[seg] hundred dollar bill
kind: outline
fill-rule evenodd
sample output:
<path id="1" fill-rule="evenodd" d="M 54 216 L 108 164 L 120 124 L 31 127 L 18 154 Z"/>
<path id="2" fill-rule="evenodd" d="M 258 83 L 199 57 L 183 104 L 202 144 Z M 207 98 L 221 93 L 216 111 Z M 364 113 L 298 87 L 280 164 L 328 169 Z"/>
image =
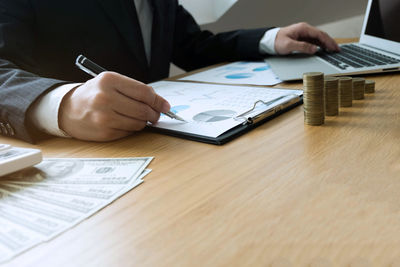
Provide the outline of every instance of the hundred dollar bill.
<path id="1" fill-rule="evenodd" d="M 45 160 L 44 164 L 0 178 L 0 263 L 11 258 L 29 248 L 43 241 L 48 240 L 80 222 L 106 206 L 113 201 L 143 182 L 143 177 L 152 171 L 144 168 L 151 162 L 152 158 L 132 158 L 130 159 L 63 159 Z"/>
<path id="2" fill-rule="evenodd" d="M 48 194 L 48 192 L 53 193 L 71 196 L 78 196 L 87 198 L 91 198 L 104 200 L 108 201 L 108 203 L 137 186 L 143 182 L 142 178 L 152 171 L 149 169 L 143 171 L 140 177 L 132 183 L 128 185 L 117 185 L 113 184 L 103 185 L 96 184 L 88 185 L 76 184 L 68 185 L 70 184 L 62 185 L 58 184 L 26 183 L 18 183 L 10 182 L 6 184 L 0 183 L 1 186 L 10 186 L 17 187 L 21 189 L 28 189 L 43 192 L 42 195 Z"/>
<path id="3" fill-rule="evenodd" d="M 108 202 L 100 199 L 70 195 L 55 193 L 48 191 L 43 191 L 34 189 L 34 187 L 28 185 L 24 186 L 13 184 L 0 184 L 0 189 L 6 190 L 6 191 L 28 200 L 32 199 L 44 202 L 50 204 L 65 208 L 70 210 L 87 214 L 100 209 L 103 206 L 108 204 Z"/>
<path id="4" fill-rule="evenodd" d="M 0 183 L 0 264 L 9 260 L 28 249 L 59 234 L 108 205 L 112 201 L 119 197 L 137 185 L 143 182 L 142 178 L 152 171 L 146 168 L 137 180 L 130 184 L 126 185 L 100 185 L 105 193 L 107 187 L 118 187 L 120 190 L 114 190 L 116 194 L 111 194 L 107 200 L 56 193 L 50 191 L 34 189 L 41 186 L 39 183 L 27 184 L 4 184 Z M 64 185 L 45 184 L 44 187 L 49 189 L 54 188 L 62 189 L 61 187 L 78 189 L 87 186 L 82 184 Z M 99 185 L 91 185 L 92 191 L 98 194 L 100 189 Z"/>
<path id="5" fill-rule="evenodd" d="M 11 185 L 16 185 L 25 188 L 32 188 L 37 190 L 56 193 L 68 195 L 72 195 L 85 197 L 101 199 L 110 201 L 121 195 L 126 191 L 125 189 L 126 187 L 122 185 L 99 185 L 95 184 L 91 185 L 62 185 L 40 184 L 27 184 L 19 183 L 21 184 L 13 183 Z M 138 180 L 139 185 L 143 181 Z"/>
<path id="6" fill-rule="evenodd" d="M 0 218 L 0 247 L 7 248 L 2 251 L 9 251 L 13 253 L 13 254 L 18 253 L 44 240 L 42 236 L 36 233 L 18 225 L 10 222 Z"/>
<path id="7" fill-rule="evenodd" d="M 8 249 L 7 248 L 7 247 L 0 245 L 0 263 L 2 263 L 12 258 L 15 255 Z"/>
<path id="8" fill-rule="evenodd" d="M 30 212 L 54 219 L 60 220 L 69 223 L 74 223 L 83 217 L 83 214 L 68 210 L 64 208 L 59 207 L 35 200 L 31 199 L 29 200 L 22 198 L 18 195 L 13 195 L 6 191 L 0 188 L 0 201 L 2 205 L 12 207 L 17 211 L 21 211 L 21 210 Z"/>
<path id="9" fill-rule="evenodd" d="M 20 226 L 4 219 L 0 218 L 0 264 L 11 259 L 17 255 L 34 246 L 44 241 L 45 241 L 44 236 L 28 229 Z"/>
<path id="10" fill-rule="evenodd" d="M 0 218 L 1 218 L 15 224 L 28 229 L 34 232 L 43 236 L 47 239 L 52 237 L 59 233 L 66 228 L 66 224 L 58 220 L 51 219 L 37 214 L 29 211 L 17 210 L 13 207 L 5 206 L 7 205 L 0 204 Z"/>
<path id="11" fill-rule="evenodd" d="M 119 158 L 107 159 L 73 158 L 44 159 L 41 163 L 33 167 L 11 174 L 0 179 L 0 182 L 11 181 L 15 183 L 29 183 L 52 184 L 126 184 L 133 183 L 142 173 L 149 164 L 153 158 L 151 157 L 145 157 L 141 158 Z"/>
<path id="12" fill-rule="evenodd" d="M 146 176 L 153 171 L 151 170 L 153 169 L 145 169 L 141 174 L 139 177 L 139 179 L 143 180 L 145 176 Z"/>

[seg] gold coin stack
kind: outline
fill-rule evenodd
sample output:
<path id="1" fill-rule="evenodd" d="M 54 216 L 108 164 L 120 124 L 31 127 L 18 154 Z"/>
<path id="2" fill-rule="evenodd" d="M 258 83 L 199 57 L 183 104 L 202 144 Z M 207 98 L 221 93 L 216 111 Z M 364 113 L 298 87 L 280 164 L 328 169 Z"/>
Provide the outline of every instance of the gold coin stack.
<path id="1" fill-rule="evenodd" d="M 340 77 L 339 80 L 339 87 L 340 103 L 340 107 L 351 107 L 352 105 L 353 93 L 353 89 L 352 78 L 350 77 Z"/>
<path id="2" fill-rule="evenodd" d="M 365 79 L 363 78 L 353 78 L 353 100 L 360 100 L 364 99 L 365 87 Z"/>
<path id="3" fill-rule="evenodd" d="M 338 87 L 339 79 L 336 77 L 331 77 L 327 76 L 324 78 L 325 90 L 325 115 L 328 116 L 335 116 L 339 114 L 339 91 Z"/>
<path id="4" fill-rule="evenodd" d="M 375 91 L 375 81 L 371 80 L 366 80 L 365 83 L 365 93 L 369 94 L 370 93 L 374 93 Z"/>
<path id="5" fill-rule="evenodd" d="M 324 105 L 324 74 L 320 72 L 310 72 L 303 74 L 303 82 L 304 90 L 303 94 L 304 106 L 304 118 L 305 124 L 315 126 L 323 124 L 325 120 Z"/>

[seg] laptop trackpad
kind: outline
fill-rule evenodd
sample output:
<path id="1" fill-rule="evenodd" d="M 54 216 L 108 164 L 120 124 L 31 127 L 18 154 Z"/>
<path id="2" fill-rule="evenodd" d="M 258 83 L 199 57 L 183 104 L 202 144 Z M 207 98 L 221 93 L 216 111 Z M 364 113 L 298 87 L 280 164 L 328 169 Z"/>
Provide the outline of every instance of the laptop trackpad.
<path id="1" fill-rule="evenodd" d="M 302 54 L 295 55 L 266 58 L 266 62 L 271 66 L 271 68 L 274 72 L 280 79 L 284 81 L 291 80 L 295 80 L 302 79 L 303 73 L 308 72 L 322 72 L 326 74 L 335 74 L 340 72 L 335 68 L 330 66 L 326 63 L 323 62 L 315 56 L 311 56 Z"/>

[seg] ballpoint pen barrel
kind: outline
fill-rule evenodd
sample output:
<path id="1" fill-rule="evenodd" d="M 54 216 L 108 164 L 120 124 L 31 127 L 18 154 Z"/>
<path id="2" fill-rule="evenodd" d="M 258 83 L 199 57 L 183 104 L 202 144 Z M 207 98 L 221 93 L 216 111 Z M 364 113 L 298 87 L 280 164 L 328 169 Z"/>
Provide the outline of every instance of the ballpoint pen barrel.
<path id="1" fill-rule="evenodd" d="M 100 74 L 102 72 L 108 71 L 107 70 L 88 59 L 82 55 L 81 55 L 77 57 L 76 64 L 79 66 L 81 66 L 90 71 L 96 74 Z"/>

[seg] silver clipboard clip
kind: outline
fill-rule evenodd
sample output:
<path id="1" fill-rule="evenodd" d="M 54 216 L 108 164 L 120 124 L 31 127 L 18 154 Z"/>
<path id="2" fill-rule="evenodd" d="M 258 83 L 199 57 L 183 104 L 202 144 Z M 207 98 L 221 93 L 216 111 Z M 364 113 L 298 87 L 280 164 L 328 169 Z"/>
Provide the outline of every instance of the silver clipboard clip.
<path id="1" fill-rule="evenodd" d="M 259 100 L 255 102 L 252 108 L 239 115 L 234 118 L 236 119 L 240 119 L 245 120 L 243 124 L 254 124 L 264 119 L 269 117 L 282 110 L 296 103 L 300 100 L 301 96 L 300 96 L 296 94 L 287 94 L 266 102 L 262 100 Z M 261 103 L 267 106 L 268 106 L 285 98 L 289 96 L 294 96 L 287 101 L 277 106 L 272 107 L 254 116 L 247 116 L 249 115 L 255 110 L 257 105 Z"/>

